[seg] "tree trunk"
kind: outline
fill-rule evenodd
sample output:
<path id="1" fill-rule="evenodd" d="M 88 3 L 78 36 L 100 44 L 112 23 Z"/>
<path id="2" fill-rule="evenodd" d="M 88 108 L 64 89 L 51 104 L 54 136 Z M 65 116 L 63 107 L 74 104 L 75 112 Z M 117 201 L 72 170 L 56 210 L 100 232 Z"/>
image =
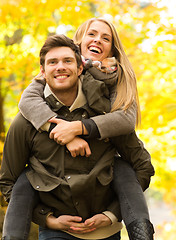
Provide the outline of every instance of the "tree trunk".
<path id="1" fill-rule="evenodd" d="M 5 126 L 4 125 L 4 113 L 3 109 L 4 97 L 2 95 L 1 82 L 1 78 L 0 81 L 0 141 L 4 141 Z"/>

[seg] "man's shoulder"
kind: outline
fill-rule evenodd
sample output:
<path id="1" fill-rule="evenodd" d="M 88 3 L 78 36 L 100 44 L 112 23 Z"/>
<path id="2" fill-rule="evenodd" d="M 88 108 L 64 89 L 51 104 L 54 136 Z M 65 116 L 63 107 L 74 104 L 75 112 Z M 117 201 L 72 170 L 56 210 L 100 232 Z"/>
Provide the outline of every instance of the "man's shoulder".
<path id="1" fill-rule="evenodd" d="M 37 132 L 37 130 L 33 127 L 31 123 L 24 118 L 21 113 L 18 113 L 13 120 L 8 130 L 6 137 L 5 144 L 9 147 L 11 145 L 15 146 L 23 151 L 22 148 L 25 148 L 26 146 L 31 147 L 33 138 L 34 138 Z"/>
<path id="2" fill-rule="evenodd" d="M 34 128 L 30 122 L 26 119 L 25 119 L 21 113 L 19 111 L 13 120 L 11 124 L 10 129 L 18 129 L 22 131 L 22 130 L 28 128 L 26 127 L 30 128 Z"/>

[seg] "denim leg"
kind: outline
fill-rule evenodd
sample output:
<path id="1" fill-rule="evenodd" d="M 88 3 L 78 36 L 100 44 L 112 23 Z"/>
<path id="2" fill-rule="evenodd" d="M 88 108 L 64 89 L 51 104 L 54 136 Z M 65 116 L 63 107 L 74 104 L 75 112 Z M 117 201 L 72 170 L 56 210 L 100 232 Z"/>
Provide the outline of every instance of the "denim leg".
<path id="1" fill-rule="evenodd" d="M 132 222 L 137 219 L 148 219 L 149 221 L 149 214 L 147 205 L 144 194 L 140 185 L 136 177 L 135 171 L 132 168 L 128 163 L 124 161 L 120 158 L 116 158 L 118 159 L 115 159 L 114 168 L 114 172 L 113 187 L 115 192 L 118 197 L 120 205 L 122 217 L 124 222 L 126 226 L 128 225 Z"/>
<path id="2" fill-rule="evenodd" d="M 6 238 L 3 239 L 15 239 L 24 240 L 28 239 L 28 234 L 29 234 L 32 217 L 33 207 L 37 204 L 38 200 L 38 193 L 32 187 L 26 176 L 25 171 L 19 176 L 13 188 L 10 201 L 7 209 L 3 225 L 3 232 L 2 236 Z"/>
<path id="3" fill-rule="evenodd" d="M 39 227 L 39 240 L 79 240 L 82 238 L 77 238 L 65 232 L 57 230 L 53 230 L 41 227 Z M 121 239 L 120 234 L 120 232 L 119 232 L 115 234 L 114 235 L 107 238 L 103 238 L 103 240 L 119 240 Z M 98 238 L 97 240 L 99 240 Z"/>

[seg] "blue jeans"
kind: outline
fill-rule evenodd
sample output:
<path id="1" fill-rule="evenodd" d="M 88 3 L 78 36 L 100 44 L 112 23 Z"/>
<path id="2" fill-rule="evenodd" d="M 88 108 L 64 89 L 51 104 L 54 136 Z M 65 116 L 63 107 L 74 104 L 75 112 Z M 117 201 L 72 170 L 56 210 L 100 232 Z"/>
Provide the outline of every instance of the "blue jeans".
<path id="1" fill-rule="evenodd" d="M 80 238 L 77 238 L 67 233 L 61 231 L 57 231 L 41 227 L 39 229 L 39 240 L 80 240 Z M 115 234 L 114 235 L 107 238 L 102 239 L 104 240 L 119 240 L 121 239 L 120 234 L 120 232 L 119 232 Z"/>
<path id="2" fill-rule="evenodd" d="M 114 164 L 114 168 L 113 185 L 113 189 L 118 197 L 120 205 L 120 207 L 122 218 L 126 226 L 127 226 L 132 222 L 138 219 L 148 219 L 149 221 L 149 214 L 147 205 L 145 197 L 141 186 L 138 181 L 136 177 L 135 171 L 132 168 L 129 163 L 126 162 L 120 158 L 116 158 Z"/>
<path id="3" fill-rule="evenodd" d="M 37 191 L 34 190 L 31 185 L 26 176 L 25 171 L 19 176 L 13 188 L 10 201 L 7 209 L 3 225 L 3 230 L 2 237 L 5 237 L 5 239 L 13 239 L 24 240 L 28 239 L 32 217 L 32 213 L 34 208 L 38 202 L 39 200 Z"/>

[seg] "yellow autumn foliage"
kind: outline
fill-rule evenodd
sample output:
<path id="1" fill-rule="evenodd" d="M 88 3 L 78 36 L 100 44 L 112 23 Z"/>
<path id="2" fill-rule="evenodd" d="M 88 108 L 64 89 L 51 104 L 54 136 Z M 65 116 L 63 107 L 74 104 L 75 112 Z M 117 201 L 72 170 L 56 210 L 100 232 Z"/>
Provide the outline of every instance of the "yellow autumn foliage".
<path id="1" fill-rule="evenodd" d="M 151 154 L 156 173 L 151 182 L 151 188 L 155 189 L 163 194 L 164 200 L 174 206 L 176 205 L 176 182 L 175 180 L 176 170 L 176 100 L 175 96 L 176 92 L 176 20 L 174 16 L 170 16 L 166 7 L 161 6 L 160 1 L 149 1 L 129 0 L 125 1 L 109 0 L 64 0 L 0 0 L 0 25 L 1 27 L 0 36 L 0 117 L 1 124 L 0 135 L 4 134 L 3 126 L 7 130 L 13 118 L 18 110 L 18 102 L 22 92 L 39 70 L 39 60 L 38 56 L 41 46 L 48 35 L 60 31 L 71 37 L 80 24 L 91 17 L 102 16 L 106 17 L 113 22 L 118 32 L 126 52 L 133 66 L 137 77 L 142 117 L 142 122 L 140 128 L 136 130 L 138 134 Z M 0 137 L 0 153 L 2 153 L 3 143 Z"/>

